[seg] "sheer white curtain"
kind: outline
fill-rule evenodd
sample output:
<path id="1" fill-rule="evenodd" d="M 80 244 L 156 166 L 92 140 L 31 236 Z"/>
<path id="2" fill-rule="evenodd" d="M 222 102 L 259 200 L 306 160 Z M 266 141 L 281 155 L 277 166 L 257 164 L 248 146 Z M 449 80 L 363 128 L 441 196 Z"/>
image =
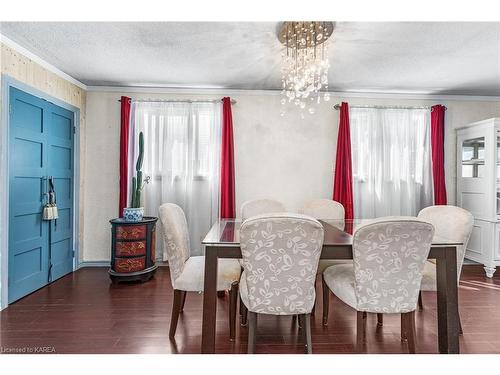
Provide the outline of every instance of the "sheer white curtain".
<path id="1" fill-rule="evenodd" d="M 354 212 L 355 218 L 370 218 L 393 215 L 416 215 L 421 208 L 432 205 L 433 197 L 430 138 L 430 109 L 394 109 L 360 108 L 352 107 L 350 111 L 350 123 L 353 167 Z"/>
<path id="2" fill-rule="evenodd" d="M 219 215 L 220 142 L 221 134 L 221 107 L 219 103 L 151 102 L 136 102 L 132 104 L 131 119 L 133 129 L 130 144 L 129 172 L 134 175 L 138 149 L 138 132 L 143 131 L 145 148 L 143 170 L 144 176 L 151 176 L 151 182 L 143 189 L 143 204 L 146 216 L 157 216 L 160 205 L 167 202 L 178 204 L 185 212 L 189 229 L 192 255 L 201 255 L 203 250 L 201 241 Z M 167 260 L 161 235 L 161 226 L 157 224 L 157 258 Z"/>

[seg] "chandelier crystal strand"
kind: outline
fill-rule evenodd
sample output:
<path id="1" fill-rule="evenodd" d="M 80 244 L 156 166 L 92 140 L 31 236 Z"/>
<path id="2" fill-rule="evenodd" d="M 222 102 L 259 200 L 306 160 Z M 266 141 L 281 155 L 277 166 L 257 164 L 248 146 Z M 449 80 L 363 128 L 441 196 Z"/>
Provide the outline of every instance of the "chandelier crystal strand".
<path id="1" fill-rule="evenodd" d="M 285 48 L 282 54 L 282 89 L 283 97 L 281 101 L 283 107 L 288 103 L 292 103 L 299 107 L 302 111 L 307 109 L 310 114 L 315 114 L 314 104 L 319 104 L 322 100 L 327 101 L 331 98 L 326 91 L 322 97 L 319 92 L 328 90 L 328 74 L 329 68 L 327 40 L 332 34 L 334 27 L 332 22 L 303 21 L 299 22 L 285 22 L 282 27 L 278 36 Z M 280 115 L 284 116 L 284 107 Z"/>

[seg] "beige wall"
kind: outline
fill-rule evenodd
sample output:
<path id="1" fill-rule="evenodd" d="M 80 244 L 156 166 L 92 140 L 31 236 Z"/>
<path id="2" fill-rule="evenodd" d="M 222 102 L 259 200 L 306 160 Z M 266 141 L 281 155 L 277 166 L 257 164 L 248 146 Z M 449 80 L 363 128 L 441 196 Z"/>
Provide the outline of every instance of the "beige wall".
<path id="1" fill-rule="evenodd" d="M 85 133 L 86 97 L 86 91 L 43 67 L 14 49 L 4 44 L 0 44 L 1 52 L 0 58 L 1 64 L 1 73 L 5 74 L 23 83 L 33 87 L 56 98 L 72 105 L 80 109 L 80 200 L 79 204 L 80 208 L 80 226 L 79 241 L 81 247 L 83 247 L 83 228 L 84 206 L 83 202 L 84 184 L 84 177 Z M 80 259 L 82 259 L 82 252 L 80 252 Z"/>
<path id="2" fill-rule="evenodd" d="M 237 210 L 245 200 L 263 197 L 275 198 L 284 202 L 291 211 L 297 210 L 306 199 L 317 197 L 332 197 L 334 159 L 339 115 L 331 106 L 343 100 L 353 104 L 407 105 L 416 106 L 442 103 L 447 106 L 446 119 L 446 147 L 447 187 L 450 204 L 455 202 L 456 177 L 455 162 L 455 129 L 468 123 L 500 115 L 500 102 L 448 100 L 412 100 L 333 97 L 329 103 L 322 103 L 314 115 L 301 120 L 298 111 L 289 111 L 284 118 L 280 116 L 281 107 L 279 95 L 250 91 L 242 95 L 233 96 L 237 103 L 233 108 L 235 146 L 236 190 Z M 119 174 L 119 150 L 120 96 L 125 95 L 135 98 L 219 98 L 224 95 L 139 94 L 135 93 L 99 92 L 88 91 L 87 100 L 86 173 L 84 239 L 84 261 L 108 260 L 110 251 L 109 220 L 118 214 Z"/>

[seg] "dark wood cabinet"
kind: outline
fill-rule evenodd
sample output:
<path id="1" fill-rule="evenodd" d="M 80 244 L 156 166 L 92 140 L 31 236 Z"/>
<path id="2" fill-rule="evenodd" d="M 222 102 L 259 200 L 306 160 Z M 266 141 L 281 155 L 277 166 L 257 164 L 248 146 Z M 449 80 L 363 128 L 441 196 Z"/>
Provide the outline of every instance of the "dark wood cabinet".
<path id="1" fill-rule="evenodd" d="M 147 281 L 152 277 L 157 268 L 155 261 L 156 231 L 156 223 L 158 219 L 155 217 L 145 217 L 140 222 L 128 222 L 120 218 L 110 220 L 111 226 L 112 241 L 111 250 L 111 267 L 109 271 L 110 278 L 113 282 L 126 281 Z"/>

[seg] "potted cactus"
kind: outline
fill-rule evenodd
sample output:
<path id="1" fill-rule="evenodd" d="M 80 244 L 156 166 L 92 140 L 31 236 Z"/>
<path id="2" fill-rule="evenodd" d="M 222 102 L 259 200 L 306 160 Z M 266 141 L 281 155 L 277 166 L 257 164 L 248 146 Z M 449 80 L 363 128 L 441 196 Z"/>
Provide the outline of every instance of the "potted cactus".
<path id="1" fill-rule="evenodd" d="M 143 188 L 145 184 L 149 183 L 150 178 L 151 177 L 147 176 L 143 183 L 142 165 L 144 154 L 144 137 L 142 132 L 140 132 L 139 137 L 139 153 L 136 164 L 136 175 L 132 179 L 132 190 L 130 207 L 124 208 L 123 213 L 124 221 L 137 222 L 143 220 L 144 209 L 141 205 L 141 193 Z"/>

